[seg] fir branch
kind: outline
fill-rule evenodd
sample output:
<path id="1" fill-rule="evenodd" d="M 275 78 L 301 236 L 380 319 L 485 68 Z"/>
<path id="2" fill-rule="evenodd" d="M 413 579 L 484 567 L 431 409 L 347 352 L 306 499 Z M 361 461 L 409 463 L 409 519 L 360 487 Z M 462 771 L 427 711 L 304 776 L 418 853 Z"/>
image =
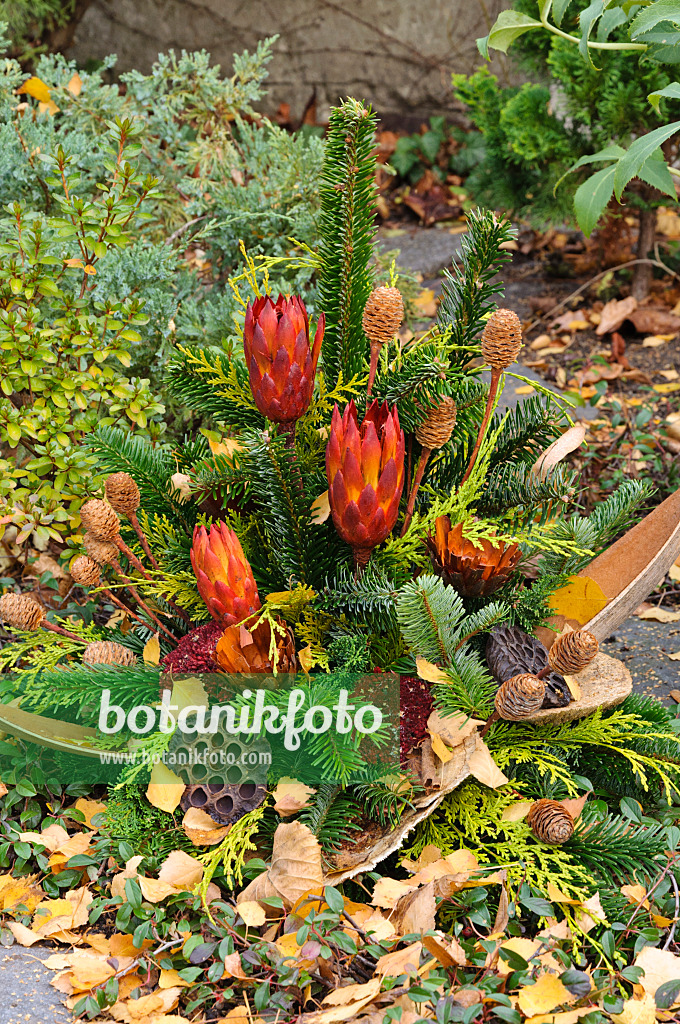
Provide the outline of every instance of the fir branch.
<path id="1" fill-rule="evenodd" d="M 323 347 L 324 371 L 329 380 L 336 380 L 341 371 L 347 381 L 362 371 L 369 351 L 362 325 L 363 310 L 372 287 L 372 272 L 370 265 L 373 250 L 375 193 L 375 169 L 374 138 L 376 116 L 355 99 L 349 99 L 331 111 L 325 146 L 325 156 L 320 185 L 321 206 L 319 255 L 322 268 L 319 277 L 319 305 L 326 313 L 326 326 Z"/>
<path id="2" fill-rule="evenodd" d="M 627 882 L 632 878 L 651 877 L 657 874 L 665 858 L 664 854 L 669 842 L 664 824 L 632 826 L 630 819 L 620 816 L 609 816 L 603 820 L 592 822 L 580 821 L 572 837 L 564 846 L 564 850 L 587 867 L 603 881 L 614 879 Z"/>
<path id="3" fill-rule="evenodd" d="M 224 369 L 222 363 L 225 353 L 213 352 L 200 348 L 177 346 L 179 354 L 169 367 L 166 376 L 165 383 L 168 391 L 189 407 L 212 416 L 221 422 L 236 426 L 263 427 L 263 418 L 256 408 L 248 382 L 248 373 L 243 361 L 232 357 L 228 362 L 228 369 Z"/>

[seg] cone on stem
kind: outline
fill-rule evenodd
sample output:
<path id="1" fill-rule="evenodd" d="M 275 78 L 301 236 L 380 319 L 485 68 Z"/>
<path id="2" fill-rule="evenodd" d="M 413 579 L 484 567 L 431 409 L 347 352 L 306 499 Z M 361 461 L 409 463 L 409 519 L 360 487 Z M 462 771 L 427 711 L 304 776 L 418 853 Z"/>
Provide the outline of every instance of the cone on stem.
<path id="1" fill-rule="evenodd" d="M 110 641 L 96 641 L 88 644 L 83 653 L 83 663 L 89 665 L 101 664 L 125 666 L 129 667 L 137 664 L 137 657 L 130 649 L 121 644 Z"/>
<path id="2" fill-rule="evenodd" d="M 83 537 L 83 545 L 89 557 L 93 560 L 101 565 L 114 565 L 118 559 L 118 550 L 117 545 L 109 541 L 99 539 L 95 535 L 88 531 Z"/>
<path id="3" fill-rule="evenodd" d="M 45 609 L 31 597 L 25 594 L 18 594 L 9 592 L 2 595 L 0 599 L 0 617 L 10 625 L 15 628 L 28 631 L 34 631 L 40 628 L 45 618 Z"/>
<path id="4" fill-rule="evenodd" d="M 482 355 L 486 363 L 496 370 L 505 370 L 515 362 L 522 346 L 522 334 L 521 323 L 516 313 L 512 310 L 500 308 L 496 310 L 489 318 L 486 323 L 481 338 Z"/>
<path id="5" fill-rule="evenodd" d="M 120 516 L 128 517 L 138 509 L 140 502 L 140 491 L 135 481 L 127 472 L 118 472 L 108 476 L 105 482 L 105 492 L 109 503 L 116 513 Z"/>
<path id="6" fill-rule="evenodd" d="M 86 530 L 99 540 L 113 542 L 120 532 L 120 524 L 118 515 L 110 504 L 100 499 L 90 499 L 80 508 L 80 515 L 82 523 Z"/>
<path id="7" fill-rule="evenodd" d="M 370 369 L 367 387 L 367 397 L 370 397 L 377 370 L 380 353 L 383 345 L 390 342 L 398 332 L 404 316 L 403 299 L 398 289 L 394 287 L 379 286 L 370 293 L 362 314 L 362 326 L 370 344 Z"/>
<path id="8" fill-rule="evenodd" d="M 597 638 L 585 628 L 566 633 L 555 639 L 548 653 L 550 665 L 554 670 L 564 675 L 568 675 L 578 673 L 594 659 L 599 650 L 599 644 Z"/>
<path id="9" fill-rule="evenodd" d="M 98 563 L 93 559 L 86 555 L 76 557 L 70 568 L 70 574 L 75 583 L 81 586 L 89 587 L 98 585 L 101 581 L 101 571 Z"/>
<path id="10" fill-rule="evenodd" d="M 497 692 L 495 700 L 495 710 L 499 717 L 507 721 L 516 721 L 528 718 L 541 709 L 545 694 L 545 683 L 536 676 L 524 673 L 513 677 L 502 684 Z"/>

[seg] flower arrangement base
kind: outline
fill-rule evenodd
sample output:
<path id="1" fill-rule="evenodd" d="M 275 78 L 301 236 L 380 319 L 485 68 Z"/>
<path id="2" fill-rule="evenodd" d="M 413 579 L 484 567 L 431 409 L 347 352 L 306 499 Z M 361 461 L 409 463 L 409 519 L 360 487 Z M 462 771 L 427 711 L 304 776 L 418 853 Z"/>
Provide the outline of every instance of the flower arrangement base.
<path id="1" fill-rule="evenodd" d="M 585 717 L 599 709 L 606 710 L 621 704 L 632 691 L 632 677 L 626 665 L 617 659 L 600 652 L 583 670 L 570 678 L 577 684 L 580 695 L 565 707 L 543 709 L 523 721 L 561 723 Z"/>
<path id="2" fill-rule="evenodd" d="M 373 870 L 377 864 L 400 848 L 408 834 L 440 805 L 444 798 L 472 774 L 469 763 L 477 745 L 478 734 L 476 730 L 454 749 L 452 758 L 447 763 L 442 763 L 432 756 L 429 739 L 424 741 L 416 751 L 415 768 L 418 760 L 422 760 L 423 766 L 420 772 L 429 777 L 424 780 L 425 791 L 413 801 L 414 807 L 404 814 L 396 828 L 371 823 L 357 835 L 357 841 L 348 845 L 329 858 L 330 863 L 325 878 L 325 884 L 336 885 L 360 873 Z M 431 763 L 436 763 L 436 770 L 431 771 Z"/>

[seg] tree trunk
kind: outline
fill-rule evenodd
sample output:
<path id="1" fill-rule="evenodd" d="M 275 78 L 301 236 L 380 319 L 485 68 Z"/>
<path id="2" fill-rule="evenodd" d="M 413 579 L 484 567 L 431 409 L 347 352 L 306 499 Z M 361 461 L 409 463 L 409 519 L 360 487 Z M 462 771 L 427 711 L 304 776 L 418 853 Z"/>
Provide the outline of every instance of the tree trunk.
<path id="1" fill-rule="evenodd" d="M 642 207 L 639 214 L 639 234 L 636 255 L 638 259 L 647 258 L 654 248 L 656 221 L 656 208 Z M 633 275 L 631 293 L 639 303 L 648 297 L 653 275 L 653 268 L 648 262 L 635 265 Z"/>

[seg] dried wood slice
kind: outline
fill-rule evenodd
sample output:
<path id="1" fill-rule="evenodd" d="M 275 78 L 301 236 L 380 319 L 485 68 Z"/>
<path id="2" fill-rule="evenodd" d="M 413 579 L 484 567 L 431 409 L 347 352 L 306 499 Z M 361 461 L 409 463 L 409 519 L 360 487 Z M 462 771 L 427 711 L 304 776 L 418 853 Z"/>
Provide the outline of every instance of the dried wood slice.
<path id="1" fill-rule="evenodd" d="M 548 722 L 561 723 L 581 718 L 591 714 L 599 708 L 606 710 L 623 702 L 632 690 L 632 677 L 626 665 L 617 659 L 600 652 L 582 671 L 572 677 L 577 682 L 581 696 L 565 707 L 541 709 L 524 722 Z"/>
<path id="2" fill-rule="evenodd" d="M 355 833 L 359 840 L 331 856 L 324 883 L 335 885 L 360 873 L 373 870 L 377 864 L 401 847 L 407 835 L 439 806 L 447 794 L 453 791 L 471 774 L 468 763 L 476 748 L 478 734 L 476 730 L 452 750 L 452 758 L 444 763 L 433 757 L 427 740 L 421 745 L 422 757 L 422 770 L 426 791 L 414 800 L 414 807 L 403 815 L 396 829 L 376 827 L 375 832 Z"/>

